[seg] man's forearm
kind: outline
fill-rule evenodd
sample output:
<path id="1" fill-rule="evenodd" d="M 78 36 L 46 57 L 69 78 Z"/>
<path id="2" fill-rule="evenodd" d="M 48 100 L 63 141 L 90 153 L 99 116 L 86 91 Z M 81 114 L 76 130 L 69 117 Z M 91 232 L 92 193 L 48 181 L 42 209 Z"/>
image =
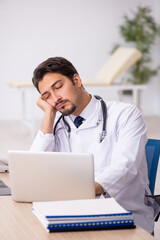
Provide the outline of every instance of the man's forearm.
<path id="1" fill-rule="evenodd" d="M 55 117 L 55 113 L 53 111 L 47 110 L 49 111 L 44 112 L 44 115 L 40 129 L 44 134 L 51 133 L 53 133 L 53 126 Z"/>

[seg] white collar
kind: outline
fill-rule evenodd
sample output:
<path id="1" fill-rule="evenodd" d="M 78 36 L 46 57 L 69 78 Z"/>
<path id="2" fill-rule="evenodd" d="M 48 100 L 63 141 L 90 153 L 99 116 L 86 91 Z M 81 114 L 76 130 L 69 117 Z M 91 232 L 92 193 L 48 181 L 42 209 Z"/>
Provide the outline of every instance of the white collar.
<path id="1" fill-rule="evenodd" d="M 82 125 L 80 128 L 86 128 L 86 125 L 88 129 L 88 122 L 90 127 L 99 125 L 99 122 L 102 121 L 102 113 L 100 101 L 98 100 L 93 96 L 90 97 L 92 97 L 90 101 L 83 111 L 81 112 L 80 116 L 81 116 L 85 119 Z M 75 120 L 76 116 L 72 114 L 68 116 L 65 116 L 66 119 L 71 128 L 73 129 L 79 130 L 79 127 L 78 129 L 76 127 L 74 123 L 74 118 Z"/>
<path id="2" fill-rule="evenodd" d="M 88 119 L 95 110 L 95 105 L 96 101 L 95 97 L 91 96 L 91 100 L 90 101 L 83 111 L 81 112 L 80 116 L 84 118 L 85 120 Z M 76 117 L 75 115 L 71 114 L 70 117 L 73 122 Z"/>

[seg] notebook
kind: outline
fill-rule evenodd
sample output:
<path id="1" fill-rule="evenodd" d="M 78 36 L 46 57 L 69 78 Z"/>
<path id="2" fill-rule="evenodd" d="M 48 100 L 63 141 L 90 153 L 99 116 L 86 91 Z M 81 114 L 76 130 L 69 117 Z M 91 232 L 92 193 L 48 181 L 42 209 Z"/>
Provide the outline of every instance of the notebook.
<path id="1" fill-rule="evenodd" d="M 49 232 L 80 230 L 114 229 L 119 228 L 135 228 L 133 216 L 131 212 L 127 211 L 116 202 L 114 198 L 101 198 L 99 199 L 76 200 L 66 201 L 42 202 L 34 202 L 32 205 L 32 211 L 40 221 L 45 228 Z"/>
<path id="2" fill-rule="evenodd" d="M 22 202 L 45 201 L 65 200 L 95 198 L 94 175 L 94 162 L 92 154 L 87 154 L 49 152 L 40 152 L 18 151 L 8 151 L 9 159 L 9 166 L 11 187 L 11 191 L 13 200 Z"/>
<path id="3" fill-rule="evenodd" d="M 11 195 L 11 192 L 9 187 L 0 179 L 0 196 Z"/>
<path id="4" fill-rule="evenodd" d="M 8 172 L 8 161 L 4 159 L 0 159 L 0 172 Z"/>

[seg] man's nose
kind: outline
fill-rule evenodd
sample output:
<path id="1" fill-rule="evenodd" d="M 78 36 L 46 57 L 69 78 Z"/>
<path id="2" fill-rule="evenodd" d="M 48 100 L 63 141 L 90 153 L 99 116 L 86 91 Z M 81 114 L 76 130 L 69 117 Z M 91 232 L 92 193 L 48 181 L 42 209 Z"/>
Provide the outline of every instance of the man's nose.
<path id="1" fill-rule="evenodd" d="M 57 103 L 60 99 L 61 101 L 61 96 L 59 96 L 59 95 L 55 93 L 56 92 L 51 89 L 51 93 L 50 91 L 53 101 L 55 102 L 53 103 Z"/>

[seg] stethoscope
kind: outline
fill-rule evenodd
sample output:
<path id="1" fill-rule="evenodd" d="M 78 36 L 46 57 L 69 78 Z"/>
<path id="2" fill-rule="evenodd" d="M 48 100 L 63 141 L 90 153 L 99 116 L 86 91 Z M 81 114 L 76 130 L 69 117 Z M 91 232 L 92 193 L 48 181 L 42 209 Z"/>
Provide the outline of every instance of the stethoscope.
<path id="1" fill-rule="evenodd" d="M 102 131 L 100 134 L 100 138 L 99 142 L 101 143 L 103 141 L 107 134 L 106 129 L 107 112 L 107 108 L 106 104 L 102 98 L 100 96 L 94 95 L 95 98 L 99 100 L 100 100 L 102 111 L 103 120 Z M 57 126 L 61 119 L 63 120 L 65 127 L 68 133 L 68 137 L 70 138 L 71 128 L 67 121 L 65 119 L 63 114 L 62 114 L 57 121 L 54 127 L 53 134 L 55 137 L 56 133 Z"/>

